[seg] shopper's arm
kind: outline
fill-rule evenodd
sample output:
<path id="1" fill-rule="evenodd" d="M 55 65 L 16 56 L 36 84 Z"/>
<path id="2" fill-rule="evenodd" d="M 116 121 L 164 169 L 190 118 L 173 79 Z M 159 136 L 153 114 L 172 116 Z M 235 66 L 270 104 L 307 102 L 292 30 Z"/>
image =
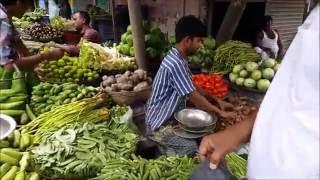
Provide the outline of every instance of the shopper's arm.
<path id="1" fill-rule="evenodd" d="M 76 55 L 79 54 L 80 50 L 80 46 L 79 44 L 77 45 L 67 45 L 57 44 L 53 44 L 50 46 L 62 49 L 68 53 L 72 55 Z"/>
<path id="2" fill-rule="evenodd" d="M 64 52 L 60 49 L 53 49 L 45 53 L 33 55 L 32 56 L 22 57 L 15 61 L 15 63 L 18 67 L 19 69 L 24 70 L 29 70 L 35 68 L 35 66 L 42 62 L 44 60 L 54 60 L 59 59 L 62 57 L 63 57 Z M 10 63 L 6 65 L 5 64 L 6 68 L 12 68 L 12 66 Z"/>
<path id="3" fill-rule="evenodd" d="M 199 150 L 200 157 L 203 159 L 207 159 L 212 163 L 216 165 L 218 165 L 224 158 L 226 154 L 237 149 L 240 145 L 249 141 L 255 120 L 256 119 L 257 111 L 253 111 L 248 117 L 248 118 L 233 126 L 223 131 L 209 135 L 203 138 L 200 145 Z"/>
<path id="4" fill-rule="evenodd" d="M 15 39 L 15 43 L 13 44 L 15 49 L 18 53 L 19 55 L 23 57 L 28 56 L 30 56 L 31 55 L 29 51 L 23 42 L 19 37 L 16 41 Z"/>

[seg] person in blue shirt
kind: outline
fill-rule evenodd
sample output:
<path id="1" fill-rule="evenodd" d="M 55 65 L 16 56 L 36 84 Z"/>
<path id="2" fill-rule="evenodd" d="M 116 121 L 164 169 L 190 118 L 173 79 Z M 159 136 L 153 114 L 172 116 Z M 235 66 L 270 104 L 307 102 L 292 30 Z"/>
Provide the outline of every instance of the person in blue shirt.
<path id="1" fill-rule="evenodd" d="M 174 113 L 186 107 L 186 101 L 187 99 L 197 107 L 208 112 L 213 112 L 222 117 L 230 117 L 234 116 L 234 112 L 228 112 L 220 109 L 208 101 L 192 83 L 192 74 L 188 66 L 187 57 L 195 53 L 202 45 L 202 38 L 206 36 L 206 29 L 203 23 L 195 17 L 190 15 L 181 18 L 177 23 L 175 31 L 176 41 L 176 46 L 171 49 L 163 60 L 154 80 L 152 90 L 152 94 L 146 105 L 146 123 L 147 133 L 155 131 L 170 120 Z M 222 101 L 218 100 L 218 103 L 222 109 L 228 107 L 232 107 L 232 105 Z"/>

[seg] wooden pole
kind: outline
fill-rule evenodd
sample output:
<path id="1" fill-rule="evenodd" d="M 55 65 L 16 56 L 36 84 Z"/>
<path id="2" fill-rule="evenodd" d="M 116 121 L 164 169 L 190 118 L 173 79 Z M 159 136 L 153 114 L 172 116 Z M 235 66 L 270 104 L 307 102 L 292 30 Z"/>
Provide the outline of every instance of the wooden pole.
<path id="1" fill-rule="evenodd" d="M 115 0 L 112 0 L 111 3 L 111 12 L 112 20 L 112 24 L 113 38 L 115 43 L 118 43 L 117 33 L 116 22 L 116 11 Z"/>
<path id="2" fill-rule="evenodd" d="M 130 19 L 130 23 L 132 28 L 133 38 L 133 42 L 135 53 L 135 57 L 137 61 L 138 66 L 140 69 L 147 70 L 147 66 L 145 54 L 144 32 L 143 28 L 142 19 L 140 0 L 128 0 L 128 6 Z"/>
<path id="3" fill-rule="evenodd" d="M 249 0 L 232 0 L 230 3 L 230 4 L 227 11 L 222 23 L 219 29 L 219 31 L 217 35 L 217 43 L 218 45 L 223 43 L 228 40 L 232 39 L 233 35 L 236 30 L 241 19 L 243 13 L 246 7 L 247 1 Z"/>
<path id="4" fill-rule="evenodd" d="M 213 14 L 214 2 L 215 1 L 211 0 L 206 1 L 208 2 L 208 10 L 207 25 L 208 23 L 207 30 L 207 34 L 208 36 L 212 36 L 212 28 L 213 18 Z"/>

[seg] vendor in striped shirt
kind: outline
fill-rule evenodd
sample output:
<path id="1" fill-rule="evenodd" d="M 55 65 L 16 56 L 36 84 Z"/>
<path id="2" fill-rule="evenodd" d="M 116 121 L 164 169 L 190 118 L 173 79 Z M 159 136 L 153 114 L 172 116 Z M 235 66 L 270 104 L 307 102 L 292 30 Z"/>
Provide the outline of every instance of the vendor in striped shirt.
<path id="1" fill-rule="evenodd" d="M 213 112 L 222 117 L 230 117 L 234 116 L 234 113 L 224 111 L 209 102 L 196 87 L 192 84 L 192 74 L 188 66 L 187 57 L 195 53 L 202 45 L 202 38 L 206 36 L 206 29 L 204 25 L 200 20 L 193 16 L 185 16 L 180 19 L 176 26 L 175 33 L 177 45 L 171 49 L 162 62 L 154 80 L 152 90 L 152 94 L 146 105 L 146 125 L 148 133 L 158 130 L 163 125 L 169 121 L 174 113 L 184 108 L 185 108 L 187 98 L 197 107 L 208 112 Z M 232 107 L 232 105 L 222 101 L 218 101 L 218 103 L 222 109 L 228 107 Z"/>

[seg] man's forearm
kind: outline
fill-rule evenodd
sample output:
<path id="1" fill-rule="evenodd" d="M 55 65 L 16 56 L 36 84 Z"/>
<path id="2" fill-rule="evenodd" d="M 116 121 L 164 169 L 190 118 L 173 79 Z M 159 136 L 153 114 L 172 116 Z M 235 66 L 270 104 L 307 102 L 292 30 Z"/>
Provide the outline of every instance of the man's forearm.
<path id="1" fill-rule="evenodd" d="M 26 57 L 21 57 L 20 59 L 16 61 L 16 65 L 22 70 L 28 70 L 33 68 L 37 65 L 42 62 L 44 58 L 41 54 L 39 54 L 35 55 Z"/>
<path id="2" fill-rule="evenodd" d="M 72 45 L 67 45 L 55 44 L 56 49 L 57 48 L 61 48 L 62 49 L 71 55 L 75 55 L 79 54 L 80 50 L 80 46 L 76 45 L 78 46 Z"/>
<path id="3" fill-rule="evenodd" d="M 235 146 L 234 148 L 236 148 L 240 146 L 240 145 L 249 141 L 250 139 L 253 128 L 257 114 L 257 110 L 253 112 L 244 120 L 224 131 L 227 133 L 231 134 L 234 138 Z"/>
<path id="4" fill-rule="evenodd" d="M 216 113 L 220 111 L 219 108 L 213 105 L 204 97 L 197 91 L 196 91 L 192 93 L 188 96 L 190 101 L 199 108 L 203 110 L 208 111 L 214 112 Z"/>

